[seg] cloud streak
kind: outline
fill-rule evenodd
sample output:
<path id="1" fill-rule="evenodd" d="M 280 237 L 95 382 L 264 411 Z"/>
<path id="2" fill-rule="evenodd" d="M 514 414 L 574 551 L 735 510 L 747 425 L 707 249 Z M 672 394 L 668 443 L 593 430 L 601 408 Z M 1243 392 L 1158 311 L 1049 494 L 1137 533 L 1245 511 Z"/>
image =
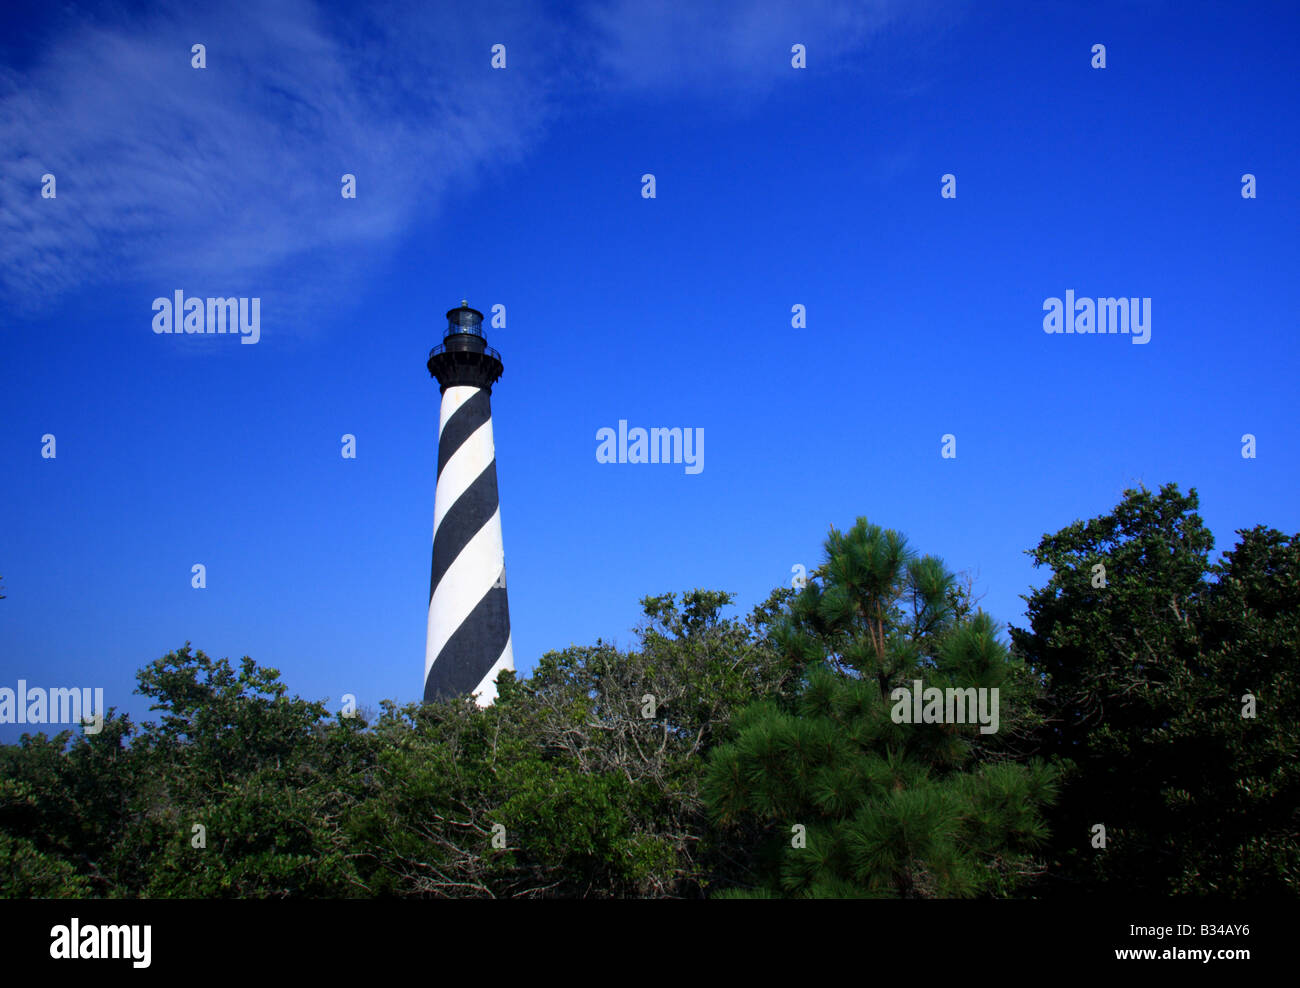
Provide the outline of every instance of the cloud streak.
<path id="1" fill-rule="evenodd" d="M 346 247 L 345 254 L 383 245 L 417 218 L 433 214 L 450 181 L 470 175 L 487 160 L 512 160 L 524 152 L 545 122 L 545 93 L 521 73 L 498 72 L 486 79 L 490 43 L 461 48 L 446 39 L 486 34 L 482 13 L 420 11 L 396 5 L 340 38 L 310 3 L 294 2 L 270 8 L 253 3 L 220 20 L 194 24 L 171 12 L 125 28 L 87 24 L 59 42 L 25 74 L 0 77 L 0 189 L 0 293 L 26 307 L 89 283 L 120 278 L 170 285 L 180 277 L 201 290 L 205 280 L 267 278 L 315 250 Z M 361 195 L 344 201 L 339 193 L 342 174 L 355 173 Z M 207 69 L 190 67 L 190 46 L 197 41 L 207 46 Z M 40 198 L 41 175 L 56 175 L 57 199 Z M 541 31 L 521 14 L 521 31 Z"/>
<path id="2" fill-rule="evenodd" d="M 743 3 L 709 0 L 681 3 L 674 0 L 618 0 L 590 8 L 590 19 L 598 38 L 597 59 L 615 87 L 634 91 L 663 93 L 690 92 L 751 96 L 766 91 L 790 76 L 790 48 L 795 42 L 805 44 L 813 60 L 825 66 L 861 48 L 880 32 L 903 19 L 906 5 L 896 0 L 751 0 Z M 914 13 L 926 4 L 915 0 L 909 5 Z"/>
<path id="3" fill-rule="evenodd" d="M 151 294 L 266 294 L 267 285 L 302 300 L 342 294 L 375 269 L 403 232 L 435 217 L 450 184 L 525 157 L 579 86 L 599 80 L 606 96 L 693 89 L 700 97 L 761 92 L 787 71 L 790 43 L 808 43 L 814 59 L 832 60 L 861 47 L 894 18 L 894 0 L 672 4 L 622 0 L 588 6 L 576 19 L 554 20 L 531 4 L 437 5 L 398 2 L 333 16 L 304 0 L 235 4 L 218 14 L 193 15 L 181 4 L 121 23 L 84 22 L 40 53 L 23 72 L 0 69 L 0 299 L 20 313 L 40 310 L 65 293 L 113 282 L 140 283 Z M 509 40 L 508 70 L 489 69 L 490 45 Z M 338 194 L 343 173 L 357 175 L 358 199 L 345 201 Z M 207 69 L 190 67 L 190 46 L 206 45 Z M 58 199 L 40 198 L 44 173 L 56 175 Z"/>

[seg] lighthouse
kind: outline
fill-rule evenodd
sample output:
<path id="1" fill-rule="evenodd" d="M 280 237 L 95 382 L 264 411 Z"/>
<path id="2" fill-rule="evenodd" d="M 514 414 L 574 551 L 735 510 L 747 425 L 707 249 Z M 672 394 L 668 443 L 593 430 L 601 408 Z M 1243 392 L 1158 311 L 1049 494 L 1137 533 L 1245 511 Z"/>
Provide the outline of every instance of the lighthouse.
<path id="1" fill-rule="evenodd" d="M 461 307 L 447 311 L 448 326 L 442 343 L 431 350 L 426 366 L 441 392 L 431 574 L 424 676 L 424 701 L 471 694 L 482 707 L 495 701 L 497 674 L 513 666 L 490 399 L 492 386 L 504 373 L 500 353 L 488 346 L 482 330 L 483 314 L 462 300 Z"/>

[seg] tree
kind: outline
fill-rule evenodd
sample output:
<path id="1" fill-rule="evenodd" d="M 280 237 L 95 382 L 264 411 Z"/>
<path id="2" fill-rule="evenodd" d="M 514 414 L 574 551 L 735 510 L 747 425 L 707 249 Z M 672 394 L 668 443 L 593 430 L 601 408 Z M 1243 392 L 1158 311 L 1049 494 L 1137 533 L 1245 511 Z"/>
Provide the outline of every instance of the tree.
<path id="1" fill-rule="evenodd" d="M 766 627 L 787 591 L 779 591 L 743 621 L 721 616 L 732 595 L 696 590 L 646 598 L 639 647 L 624 652 L 604 642 L 547 653 L 528 679 L 502 678 L 497 703 L 484 710 L 463 699 L 387 711 L 375 727 L 384 751 L 375 794 L 352 817 L 361 876 L 367 886 L 388 894 L 434 896 L 699 896 L 706 886 L 739 867 L 732 847 L 714 842 L 699 794 L 704 755 L 736 711 L 757 693 L 780 690 L 798 679 L 767 641 Z"/>
<path id="2" fill-rule="evenodd" d="M 24 735 L 20 745 L 0 747 L 0 871 L 9 859 L 9 895 L 289 896 L 359 894 L 350 859 L 339 839 L 340 809 L 356 799 L 356 759 L 340 754 L 357 745 L 358 724 L 323 724 L 324 705 L 289 697 L 275 670 L 261 668 L 245 656 L 237 672 L 226 659 L 215 661 L 187 646 L 148 665 L 138 676 L 141 692 L 152 698 L 163 719 L 138 730 L 110 709 L 98 735 Z"/>
<path id="3" fill-rule="evenodd" d="M 1300 677 L 1300 539 L 1261 526 L 1237 532 L 1241 541 L 1211 569 L 1216 580 L 1205 590 L 1197 613 L 1202 645 L 1172 718 L 1153 733 L 1154 761 L 1167 767 L 1166 797 L 1175 815 L 1175 824 L 1163 837 L 1178 865 L 1170 886 L 1178 893 L 1248 896 L 1272 893 L 1294 896 L 1300 889 Z"/>
<path id="4" fill-rule="evenodd" d="M 1018 764 L 1013 740 L 1035 723 L 1030 705 L 1036 684 L 1008 656 L 988 615 L 969 612 L 968 602 L 939 558 L 913 554 L 901 535 L 860 520 L 845 534 L 832 529 L 825 543 L 826 559 L 772 634 L 790 664 L 812 666 L 793 699 L 770 698 L 749 706 L 736 720 L 734 739 L 712 753 L 704 795 L 717 824 L 759 836 L 749 888 L 736 891 L 756 895 L 950 897 L 1010 892 L 1039 870 L 1031 852 L 1046 837 L 1040 810 L 1055 796 L 1055 771 L 1043 763 Z M 981 733 L 976 723 L 903 723 L 896 691 L 918 681 L 941 690 L 999 690 L 1000 725 L 996 734 Z"/>
<path id="5" fill-rule="evenodd" d="M 8 838 L 0 841 L 0 872 L 9 858 L 9 884 L 5 896 L 109 895 L 120 886 L 116 863 L 133 844 L 128 835 L 130 817 L 129 800 L 139 765 L 123 742 L 132 730 L 129 721 L 108 709 L 100 733 L 73 738 L 73 732 L 23 734 L 18 745 L 0 746 L 0 833 Z"/>
<path id="6" fill-rule="evenodd" d="M 227 659 L 215 660 L 187 646 L 152 663 L 139 673 L 139 692 L 154 699 L 153 709 L 163 712 L 160 724 L 149 724 L 133 746 L 152 769 L 137 784 L 140 838 L 149 851 L 149 877 L 143 891 L 150 896 L 225 897 L 343 896 L 359 892 L 338 828 L 341 809 L 356 801 L 356 785 L 342 771 L 349 761 L 337 757 L 340 739 L 349 739 L 359 728 L 343 717 L 327 728 L 325 704 L 289 696 L 277 673 L 244 656 L 236 670 Z"/>
<path id="7" fill-rule="evenodd" d="M 767 641 L 767 625 L 787 592 L 778 591 L 744 621 L 722 616 L 731 595 L 699 590 L 647 598 L 639 648 L 624 652 L 602 643 L 547 654 L 529 679 L 502 676 L 497 704 L 484 710 L 465 698 L 402 707 L 386 702 L 376 723 L 326 714 L 325 705 L 289 695 L 278 674 L 245 656 L 238 664 L 184 647 L 147 665 L 137 678 L 158 717 L 137 729 L 110 710 L 98 736 L 24 736 L 21 745 L 0 747 L 0 885 L 8 895 L 247 897 L 326 896 L 699 896 L 709 882 L 737 867 L 729 847 L 714 842 L 699 796 L 703 757 L 737 708 L 764 691 L 782 691 L 799 678 Z"/>
<path id="8" fill-rule="evenodd" d="M 1214 541 L 1196 513 L 1198 496 L 1169 484 L 1156 493 L 1129 490 L 1113 512 L 1044 537 L 1032 555 L 1036 566 L 1050 566 L 1051 580 L 1028 598 L 1029 629 L 1012 629 L 1013 646 L 1033 668 L 1048 676 L 1051 719 L 1040 731 L 1040 751 L 1069 761 L 1072 769 L 1053 818 L 1052 886 L 1158 894 L 1297 890 L 1300 886 L 1297 826 L 1300 699 L 1296 691 L 1300 569 L 1294 540 L 1272 530 L 1254 529 L 1213 568 L 1207 561 Z M 1258 717 L 1243 717 L 1247 692 L 1258 699 Z M 1094 848 L 1092 827 L 1105 826 L 1106 845 Z"/>

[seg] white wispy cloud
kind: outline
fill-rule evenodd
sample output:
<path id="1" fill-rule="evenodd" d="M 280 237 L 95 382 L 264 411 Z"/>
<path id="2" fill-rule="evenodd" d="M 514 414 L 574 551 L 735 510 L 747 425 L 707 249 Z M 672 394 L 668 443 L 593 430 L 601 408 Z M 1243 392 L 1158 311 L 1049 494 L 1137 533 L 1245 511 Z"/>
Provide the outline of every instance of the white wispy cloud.
<path id="1" fill-rule="evenodd" d="M 20 72 L 0 68 L 0 301 L 19 312 L 43 307 L 67 292 L 113 281 L 144 283 L 148 293 L 267 294 L 267 286 L 304 299 L 351 291 L 414 224 L 434 219 L 450 185 L 522 160 L 580 88 L 597 79 L 604 94 L 693 89 L 700 98 L 763 90 L 788 68 L 789 45 L 802 40 L 819 60 L 839 58 L 861 47 L 898 16 L 899 0 L 757 0 L 681 3 L 612 0 L 557 19 L 524 2 L 443 4 L 403 2 L 356 6 L 335 14 L 307 1 L 228 3 L 220 13 L 193 13 L 185 2 L 110 24 L 102 15 L 79 20 Z M 510 69 L 497 73 L 488 68 L 491 44 L 510 41 Z M 357 175 L 359 198 L 344 201 L 338 193 L 344 172 Z M 56 175 L 58 198 L 42 200 L 38 190 L 44 173 Z M 207 69 L 190 67 L 190 46 L 206 44 Z"/>
<path id="2" fill-rule="evenodd" d="M 285 265 L 321 250 L 320 283 L 334 283 L 346 269 L 342 255 L 360 260 L 418 219 L 434 213 L 450 181 L 469 176 L 486 163 L 516 160 L 533 142 L 546 120 L 545 92 L 524 73 L 488 72 L 493 26 L 510 17 L 521 37 L 545 35 L 544 26 L 517 9 L 490 21 L 484 10 L 390 4 L 365 23 L 330 24 L 312 3 L 292 2 L 270 6 L 252 3 L 194 20 L 179 9 L 117 27 L 90 22 L 62 38 L 28 72 L 0 77 L 0 292 L 21 308 L 36 305 L 75 287 L 116 278 L 156 281 L 162 294 L 184 281 L 195 291 L 236 291 L 230 280 L 270 282 Z M 344 172 L 358 176 L 359 199 L 343 200 L 338 192 Z M 207 69 L 190 67 L 190 45 L 206 44 Z M 57 200 L 40 198 L 41 175 L 56 175 Z"/>
<path id="3" fill-rule="evenodd" d="M 754 96 L 790 78 L 791 46 L 804 43 L 810 64 L 823 68 L 862 50 L 880 33 L 893 27 L 910 27 L 933 18 L 935 4 L 927 0 L 769 0 L 692 0 L 615 0 L 590 7 L 598 63 L 613 86 L 647 92 Z"/>

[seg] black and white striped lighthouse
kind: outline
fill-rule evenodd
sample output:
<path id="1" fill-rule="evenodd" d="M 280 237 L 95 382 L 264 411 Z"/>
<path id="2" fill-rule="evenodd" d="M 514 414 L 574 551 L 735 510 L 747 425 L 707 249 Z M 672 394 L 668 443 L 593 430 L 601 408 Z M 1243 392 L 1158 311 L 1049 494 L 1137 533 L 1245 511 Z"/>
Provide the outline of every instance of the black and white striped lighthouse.
<path id="1" fill-rule="evenodd" d="M 480 705 L 490 705 L 497 696 L 496 676 L 513 665 L 490 401 L 491 388 L 504 372 L 499 352 L 487 346 L 482 329 L 483 314 L 462 301 L 461 307 L 447 311 L 448 325 L 444 341 L 430 352 L 427 368 L 440 385 L 441 399 L 433 543 L 424 686 L 424 701 L 473 694 Z"/>

